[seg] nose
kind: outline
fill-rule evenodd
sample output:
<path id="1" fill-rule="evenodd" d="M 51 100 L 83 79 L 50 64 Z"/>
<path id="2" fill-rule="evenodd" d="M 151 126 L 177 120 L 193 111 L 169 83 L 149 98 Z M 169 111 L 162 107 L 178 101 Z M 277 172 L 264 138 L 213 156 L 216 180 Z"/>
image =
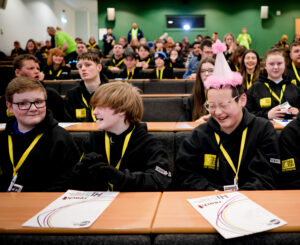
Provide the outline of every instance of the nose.
<path id="1" fill-rule="evenodd" d="M 35 104 L 33 103 L 31 103 L 29 110 L 32 111 L 38 110 L 37 109 L 37 108 Z"/>

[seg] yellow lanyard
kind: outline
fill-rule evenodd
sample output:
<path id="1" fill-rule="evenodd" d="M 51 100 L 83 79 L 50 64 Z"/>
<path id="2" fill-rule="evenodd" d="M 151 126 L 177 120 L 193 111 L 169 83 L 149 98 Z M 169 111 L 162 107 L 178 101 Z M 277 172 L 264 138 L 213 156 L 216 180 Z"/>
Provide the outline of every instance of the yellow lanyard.
<path id="1" fill-rule="evenodd" d="M 96 119 L 94 115 L 93 114 L 93 108 L 87 105 L 89 104 L 87 102 L 83 95 L 82 93 L 82 100 L 86 107 L 91 109 L 91 115 L 94 122 L 96 121 Z"/>
<path id="2" fill-rule="evenodd" d="M 236 71 L 239 71 L 239 69 L 237 65 L 235 65 Z"/>
<path id="3" fill-rule="evenodd" d="M 127 69 L 127 81 L 131 80 L 133 78 L 134 74 L 134 72 L 135 68 L 131 71 L 133 72 L 129 72 Z M 130 76 L 131 73 L 131 78 Z"/>
<path id="4" fill-rule="evenodd" d="M 157 79 L 162 79 L 163 75 L 163 74 L 165 67 L 163 67 L 161 71 L 157 68 L 156 69 L 156 73 Z"/>
<path id="5" fill-rule="evenodd" d="M 120 66 L 123 62 L 125 59 L 126 58 L 121 59 L 118 63 L 117 65 L 116 62 L 114 58 L 113 57 L 113 62 L 115 66 L 116 67 Z"/>
<path id="6" fill-rule="evenodd" d="M 35 138 L 23 154 L 19 160 L 16 166 L 16 168 L 14 164 L 13 153 L 13 144 L 12 139 L 10 135 L 8 135 L 8 141 L 9 155 L 13 168 L 13 176 L 15 176 L 17 172 L 24 162 L 28 156 L 31 151 L 37 143 L 39 140 L 43 135 L 43 133 L 40 134 L 35 137 Z"/>
<path id="7" fill-rule="evenodd" d="M 59 77 L 62 71 L 62 69 L 60 69 L 56 76 L 57 77 Z M 53 74 L 51 69 L 50 68 L 49 74 L 52 75 Z"/>
<path id="8" fill-rule="evenodd" d="M 292 66 L 295 74 L 298 81 L 300 82 L 300 78 L 295 65 L 293 61 L 292 63 Z"/>
<path id="9" fill-rule="evenodd" d="M 281 103 L 281 99 L 282 101 L 283 96 L 286 86 L 286 84 L 283 85 L 281 91 L 280 98 L 276 95 L 274 91 L 272 91 L 268 83 L 265 83 L 265 84 L 268 88 L 271 94 L 279 103 L 280 105 Z"/>
<path id="10" fill-rule="evenodd" d="M 134 126 L 131 132 L 126 135 L 125 139 L 123 144 L 121 157 L 115 168 L 119 170 L 121 163 L 123 157 L 128 146 L 129 142 L 130 139 L 134 129 L 135 129 L 135 126 Z M 107 133 L 107 131 L 105 131 L 105 148 L 106 154 L 108 161 L 109 166 L 110 164 L 110 142 L 109 137 Z M 113 191 L 113 185 L 110 183 L 108 183 L 112 191 Z"/>
<path id="11" fill-rule="evenodd" d="M 253 78 L 254 74 L 252 73 L 250 77 L 250 82 L 248 82 L 248 75 L 247 78 L 247 90 L 249 90 L 252 85 L 253 81 Z"/>
<path id="12" fill-rule="evenodd" d="M 89 50 L 95 47 L 97 43 L 94 43 L 92 46 L 89 42 L 88 50 Z"/>
<path id="13" fill-rule="evenodd" d="M 239 157 L 238 166 L 237 171 L 233 163 L 231 158 L 221 143 L 220 148 L 225 158 L 229 164 L 236 175 L 235 174 L 235 179 L 238 180 L 238 175 L 241 163 L 241 161 L 243 154 L 246 139 L 247 131 L 248 128 L 245 128 L 242 135 L 240 150 Z M 219 134 L 215 133 L 216 140 L 219 145 L 220 139 Z"/>

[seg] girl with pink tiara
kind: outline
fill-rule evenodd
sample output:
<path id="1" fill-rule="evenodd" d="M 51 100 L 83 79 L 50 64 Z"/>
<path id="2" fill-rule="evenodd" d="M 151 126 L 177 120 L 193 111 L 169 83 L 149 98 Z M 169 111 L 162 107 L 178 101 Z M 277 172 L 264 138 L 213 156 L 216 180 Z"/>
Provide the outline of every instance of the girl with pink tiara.
<path id="1" fill-rule="evenodd" d="M 176 163 L 177 172 L 175 179 L 178 189 L 185 190 L 248 190 L 271 189 L 275 189 L 275 178 L 280 167 L 279 150 L 275 130 L 271 123 L 267 120 L 262 118 L 258 118 L 251 114 L 244 108 L 247 101 L 247 97 L 243 90 L 242 81 L 242 76 L 237 72 L 232 72 L 227 63 L 223 53 L 226 49 L 225 45 L 218 41 L 213 45 L 213 51 L 217 54 L 214 71 L 213 75 L 207 78 L 204 84 L 207 94 L 207 100 L 205 104 L 206 109 L 210 112 L 211 116 L 206 123 L 200 125 L 193 130 L 192 134 L 183 141 L 178 152 Z"/>

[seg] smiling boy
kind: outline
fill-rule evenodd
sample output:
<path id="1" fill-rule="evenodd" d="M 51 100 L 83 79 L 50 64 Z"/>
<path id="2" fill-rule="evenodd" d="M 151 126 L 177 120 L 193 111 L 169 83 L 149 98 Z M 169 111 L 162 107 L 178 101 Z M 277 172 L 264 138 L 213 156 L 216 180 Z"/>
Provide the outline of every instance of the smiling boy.
<path id="1" fill-rule="evenodd" d="M 207 91 L 207 100 L 205 106 L 212 116 L 206 123 L 202 124 L 195 129 L 190 136 L 184 140 L 179 150 L 176 161 L 177 173 L 176 182 L 180 189 L 187 190 L 244 190 L 273 189 L 275 185 L 274 176 L 280 168 L 279 148 L 276 137 L 276 133 L 271 123 L 265 119 L 256 117 L 244 109 L 247 99 L 242 87 L 242 77 L 238 74 L 232 73 L 222 53 L 217 54 L 222 56 L 222 62 L 216 61 L 214 76 L 209 76 L 204 84 Z"/>
<path id="2" fill-rule="evenodd" d="M 47 110 L 46 103 L 47 97 L 46 90 L 40 82 L 32 78 L 21 76 L 12 80 L 7 87 L 5 96 L 8 110 L 16 116 L 8 120 L 5 130 L 0 135 L 0 142 L 1 146 L 0 151 L 1 156 L 0 167 L 0 191 L 64 191 L 68 188 L 67 184 L 68 174 L 79 158 L 79 153 L 71 136 L 62 128 L 58 126 L 58 122 L 54 119 L 51 112 Z"/>
<path id="3" fill-rule="evenodd" d="M 78 57 L 77 67 L 82 80 L 78 86 L 68 91 L 65 98 L 65 109 L 66 121 L 77 122 L 93 122 L 97 120 L 93 114 L 93 110 L 90 104 L 90 99 L 95 91 L 103 82 L 100 78 L 100 72 L 102 68 L 99 58 L 97 54 L 90 51 L 82 54 Z"/>
<path id="4" fill-rule="evenodd" d="M 98 88 L 91 100 L 91 104 L 94 108 L 93 114 L 97 119 L 98 127 L 101 132 L 92 132 L 84 145 L 85 151 L 85 156 L 75 169 L 78 178 L 74 183 L 74 188 L 88 190 L 106 190 L 108 189 L 116 191 L 162 191 L 166 189 L 171 181 L 171 175 L 169 168 L 167 154 L 159 141 L 152 135 L 148 134 L 146 124 L 140 123 L 143 112 L 143 106 L 141 98 L 137 88 L 128 83 L 115 82 L 106 84 Z"/>

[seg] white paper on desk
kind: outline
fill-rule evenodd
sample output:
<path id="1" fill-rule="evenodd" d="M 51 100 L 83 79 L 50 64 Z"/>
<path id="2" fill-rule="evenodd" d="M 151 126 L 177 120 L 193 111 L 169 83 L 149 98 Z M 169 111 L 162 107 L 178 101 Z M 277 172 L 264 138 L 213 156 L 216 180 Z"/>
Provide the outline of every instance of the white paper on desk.
<path id="1" fill-rule="evenodd" d="M 230 193 L 208 196 L 202 198 L 188 199 L 188 201 L 211 225 L 226 239 L 238 237 L 269 230 L 286 224 L 286 222 L 274 215 L 239 192 Z"/>
<path id="2" fill-rule="evenodd" d="M 61 122 L 57 124 L 59 125 L 59 126 L 63 128 L 64 128 L 75 125 L 80 124 L 78 123 L 63 123 Z"/>
<path id="3" fill-rule="evenodd" d="M 6 123 L 0 123 L 0 129 L 5 129 L 6 125 Z"/>
<path id="4" fill-rule="evenodd" d="M 44 209 L 23 224 L 22 226 L 39 227 L 67 228 L 86 228 L 90 226 L 110 204 L 118 194 L 118 192 L 88 192 L 72 190 L 68 190 L 67 192 L 54 201 Z"/>
<path id="5" fill-rule="evenodd" d="M 284 127 L 289 124 L 292 120 L 293 119 L 283 120 L 273 119 L 274 121 L 280 125 L 282 125 Z"/>

